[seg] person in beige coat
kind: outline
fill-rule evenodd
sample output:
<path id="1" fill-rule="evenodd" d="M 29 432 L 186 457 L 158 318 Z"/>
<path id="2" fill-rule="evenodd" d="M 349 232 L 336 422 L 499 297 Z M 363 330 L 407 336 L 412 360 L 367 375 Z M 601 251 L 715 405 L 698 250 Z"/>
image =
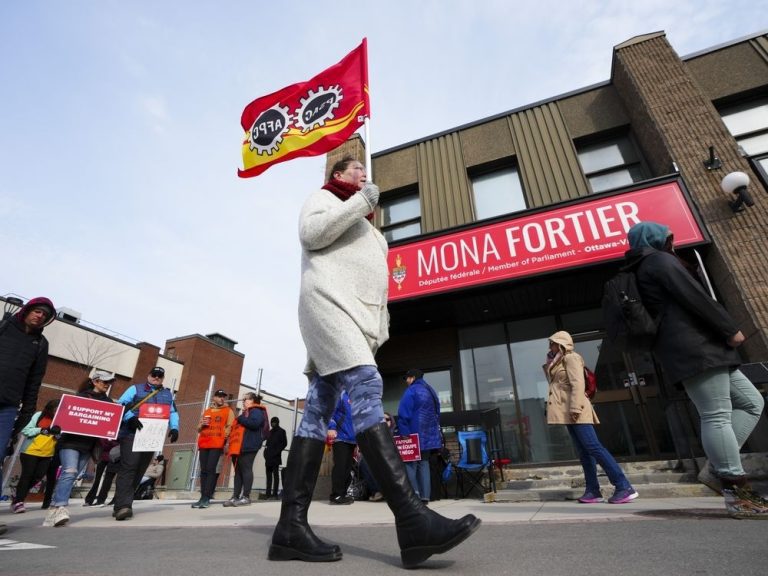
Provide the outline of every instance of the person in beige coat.
<path id="1" fill-rule="evenodd" d="M 603 498 L 597 476 L 597 462 L 604 469 L 615 490 L 608 502 L 614 504 L 626 503 L 638 497 L 638 493 L 633 488 L 615 459 L 599 441 L 594 427 L 599 421 L 592 405 L 585 393 L 584 360 L 575 350 L 571 335 L 565 331 L 558 331 L 550 337 L 546 364 L 543 366 L 549 385 L 547 405 L 547 422 L 551 425 L 565 425 L 577 450 L 585 476 L 586 488 L 584 495 L 577 500 L 581 503 L 602 503 Z"/>

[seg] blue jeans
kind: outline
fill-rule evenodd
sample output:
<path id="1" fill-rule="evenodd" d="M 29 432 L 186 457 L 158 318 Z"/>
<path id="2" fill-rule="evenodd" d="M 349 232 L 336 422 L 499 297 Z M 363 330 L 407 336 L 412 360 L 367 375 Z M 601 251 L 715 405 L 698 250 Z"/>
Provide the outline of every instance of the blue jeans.
<path id="1" fill-rule="evenodd" d="M 599 463 L 606 473 L 611 483 L 617 491 L 631 488 L 630 484 L 620 467 L 613 457 L 601 443 L 597 437 L 594 426 L 590 424 L 571 424 L 566 426 L 579 455 L 585 478 L 587 491 L 596 494 L 600 493 L 600 486 L 598 481 L 596 464 Z"/>
<path id="2" fill-rule="evenodd" d="M 6 450 L 10 442 L 14 424 L 18 413 L 18 408 L 15 406 L 0 406 L 0 483 L 2 479 L 2 465 L 6 455 Z"/>
<path id="3" fill-rule="evenodd" d="M 84 471 L 91 456 L 89 452 L 82 453 L 76 450 L 64 448 L 59 451 L 59 456 L 61 463 L 61 473 L 55 487 L 52 502 L 53 507 L 67 506 L 73 484 L 79 474 Z"/>
<path id="4" fill-rule="evenodd" d="M 764 401 L 755 387 L 739 370 L 730 371 L 727 367 L 708 370 L 682 382 L 687 394 L 696 407 L 700 415 L 702 443 L 705 452 L 717 476 L 741 476 L 745 474 L 741 462 L 740 449 L 756 426 L 764 407 Z"/>
<path id="5" fill-rule="evenodd" d="M 431 476 L 427 450 L 422 453 L 422 460 L 418 461 L 410 462 L 405 463 L 407 475 L 412 486 L 418 497 L 423 501 L 429 501 L 431 494 Z"/>
<path id="6" fill-rule="evenodd" d="M 381 400 L 382 396 L 383 382 L 376 366 L 364 365 L 324 376 L 315 375 L 310 385 L 305 404 L 304 415 L 295 436 L 325 441 L 328 427 L 328 423 L 333 414 L 342 388 L 345 388 L 350 398 L 354 431 L 358 434 L 384 421 L 384 414 Z"/>

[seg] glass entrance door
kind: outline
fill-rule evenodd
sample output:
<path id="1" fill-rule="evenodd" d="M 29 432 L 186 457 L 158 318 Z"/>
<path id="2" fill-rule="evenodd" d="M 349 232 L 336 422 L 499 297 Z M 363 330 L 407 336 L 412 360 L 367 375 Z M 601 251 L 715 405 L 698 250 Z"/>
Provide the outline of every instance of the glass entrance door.
<path id="1" fill-rule="evenodd" d="M 598 392 L 593 402 L 601 424 L 599 431 L 601 440 L 605 446 L 615 457 L 656 459 L 674 457 L 675 450 L 660 393 L 658 369 L 650 352 L 625 353 L 614 349 L 600 340 L 581 341 L 578 345 L 588 365 L 594 366 L 598 381 Z"/>
<path id="2" fill-rule="evenodd" d="M 499 325 L 491 325 L 463 330 L 461 334 L 461 361 L 464 409 L 498 408 L 501 414 L 503 439 L 507 455 L 515 464 L 546 463 L 578 460 L 565 426 L 549 426 L 546 421 L 547 381 L 542 368 L 548 348 L 548 338 L 556 329 L 553 316 Z M 580 334 L 573 330 L 576 351 L 583 356 L 586 364 L 597 373 L 599 391 L 593 401 L 601 424 L 597 426 L 598 437 L 615 457 L 623 459 L 647 459 L 674 458 L 676 453 L 665 411 L 659 392 L 659 375 L 651 354 L 625 354 L 604 348 L 602 334 L 594 329 Z"/>

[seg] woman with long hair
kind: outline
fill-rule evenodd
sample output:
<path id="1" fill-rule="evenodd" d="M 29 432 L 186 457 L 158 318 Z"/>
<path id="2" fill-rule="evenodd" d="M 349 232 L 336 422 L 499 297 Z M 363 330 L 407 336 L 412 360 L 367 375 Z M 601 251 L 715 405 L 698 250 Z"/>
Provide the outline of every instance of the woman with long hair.
<path id="1" fill-rule="evenodd" d="M 253 481 L 253 464 L 256 456 L 263 443 L 262 430 L 266 420 L 265 408 L 261 404 L 262 397 L 252 392 L 244 394 L 242 412 L 235 418 L 230 435 L 230 454 L 234 468 L 233 496 L 222 504 L 226 507 L 246 506 L 251 503 L 250 497 Z"/>

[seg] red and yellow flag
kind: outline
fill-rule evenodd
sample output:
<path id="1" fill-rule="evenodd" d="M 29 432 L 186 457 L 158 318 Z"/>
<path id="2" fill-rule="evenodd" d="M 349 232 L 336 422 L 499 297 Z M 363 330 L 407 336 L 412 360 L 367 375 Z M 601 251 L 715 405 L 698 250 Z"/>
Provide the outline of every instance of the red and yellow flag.
<path id="1" fill-rule="evenodd" d="M 240 123 L 246 132 L 242 147 L 244 170 L 238 170 L 238 175 L 243 178 L 257 176 L 274 164 L 299 157 L 320 155 L 334 149 L 348 139 L 363 123 L 364 119 L 370 116 L 367 69 L 367 39 L 363 39 L 362 43 L 338 63 L 325 70 L 308 81 L 295 84 L 253 101 L 244 108 Z"/>

